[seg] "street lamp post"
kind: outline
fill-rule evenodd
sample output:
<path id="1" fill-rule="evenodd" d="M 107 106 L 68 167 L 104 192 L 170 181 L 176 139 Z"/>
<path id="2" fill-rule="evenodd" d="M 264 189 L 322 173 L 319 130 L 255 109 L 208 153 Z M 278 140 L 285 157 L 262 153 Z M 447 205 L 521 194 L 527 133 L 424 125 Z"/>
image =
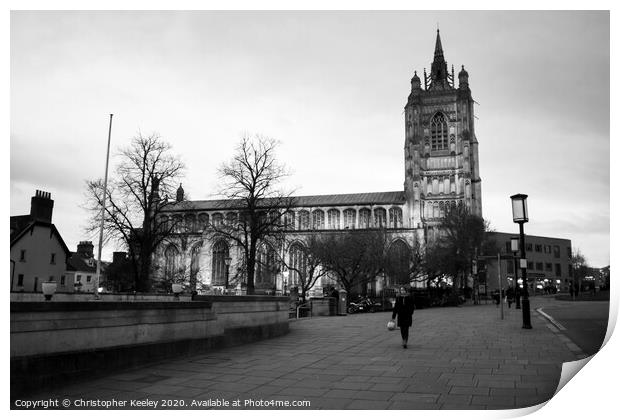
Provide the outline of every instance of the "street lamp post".
<path id="1" fill-rule="evenodd" d="M 511 240 L 511 251 L 513 252 L 514 260 L 514 267 L 515 279 L 514 283 L 515 291 L 516 309 L 521 309 L 521 301 L 520 296 L 521 294 L 520 289 L 520 285 L 518 282 L 518 266 L 517 253 L 519 250 L 519 238 L 514 238 L 514 236 Z"/>
<path id="2" fill-rule="evenodd" d="M 528 329 L 532 329 L 530 314 L 530 306 L 527 279 L 527 266 L 525 248 L 524 223 L 528 222 L 527 195 L 523 194 L 516 194 L 510 197 L 512 201 L 513 222 L 519 224 L 519 233 L 521 257 L 520 263 L 522 279 L 524 287 L 522 301 L 522 308 L 523 324 L 522 328 Z"/>
<path id="3" fill-rule="evenodd" d="M 283 296 L 286 296 L 288 281 L 289 276 L 290 274 L 288 270 L 284 270 L 286 271 L 283 271 L 283 288 L 282 286 L 283 292 Z"/>
<path id="4" fill-rule="evenodd" d="M 476 258 L 472 260 L 472 274 L 474 281 L 474 286 L 475 284 L 474 291 L 474 304 L 479 304 L 479 286 L 476 281 L 478 275 L 477 260 L 477 251 L 476 254 Z"/>
<path id="5" fill-rule="evenodd" d="M 225 290 L 227 291 L 229 287 L 229 269 L 232 259 L 230 256 L 228 256 L 224 258 L 225 266 L 226 266 L 225 281 Z"/>

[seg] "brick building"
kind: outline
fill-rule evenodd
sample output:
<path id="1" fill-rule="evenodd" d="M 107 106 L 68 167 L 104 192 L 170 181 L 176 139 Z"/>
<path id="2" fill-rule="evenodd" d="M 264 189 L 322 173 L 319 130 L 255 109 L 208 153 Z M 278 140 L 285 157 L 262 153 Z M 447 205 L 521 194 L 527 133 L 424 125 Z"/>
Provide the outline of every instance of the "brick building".
<path id="1" fill-rule="evenodd" d="M 525 235 L 525 240 L 528 284 L 531 292 L 540 293 L 547 286 L 555 286 L 559 291 L 567 292 L 573 279 L 571 241 L 566 239 L 529 235 Z M 486 280 L 488 289 L 492 291 L 499 288 L 499 283 L 503 289 L 514 286 L 521 277 L 521 270 L 515 275 L 514 259 L 500 259 L 499 278 L 497 259 L 489 258 L 486 265 Z M 519 233 L 511 233 L 495 232 L 489 235 L 495 243 L 501 255 L 505 257 L 513 255 L 510 245 L 511 238 L 519 238 Z"/>

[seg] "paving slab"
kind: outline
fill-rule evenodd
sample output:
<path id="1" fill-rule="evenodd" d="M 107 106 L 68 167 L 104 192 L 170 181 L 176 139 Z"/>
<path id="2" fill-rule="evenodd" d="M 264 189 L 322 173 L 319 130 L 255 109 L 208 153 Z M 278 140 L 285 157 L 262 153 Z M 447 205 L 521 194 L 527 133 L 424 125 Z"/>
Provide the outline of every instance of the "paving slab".
<path id="1" fill-rule="evenodd" d="M 39 393 L 35 398 L 54 398 L 87 396 L 91 398 L 161 398 L 206 401 L 213 399 L 288 402 L 288 409 L 302 408 L 290 405 L 304 402 L 305 409 L 510 409 L 539 404 L 552 396 L 559 381 L 562 363 L 579 358 L 560 334 L 547 327 L 548 321 L 534 311 L 536 300 L 532 299 L 532 330 L 521 329 L 521 311 L 506 309 L 503 321 L 495 305 L 465 305 L 461 307 L 416 310 L 408 348 L 402 348 L 398 331 L 389 331 L 384 327 L 391 313 L 360 314 L 338 317 L 318 317 L 291 321 L 289 334 L 268 340 L 138 367 Z M 259 408 L 254 405 L 236 408 Z"/>

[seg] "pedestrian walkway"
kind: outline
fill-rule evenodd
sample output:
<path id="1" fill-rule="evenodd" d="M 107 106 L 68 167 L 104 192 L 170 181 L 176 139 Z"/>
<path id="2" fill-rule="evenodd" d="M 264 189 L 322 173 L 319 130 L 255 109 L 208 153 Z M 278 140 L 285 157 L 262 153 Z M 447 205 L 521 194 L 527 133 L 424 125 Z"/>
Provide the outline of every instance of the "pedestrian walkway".
<path id="1" fill-rule="evenodd" d="M 499 310 L 494 304 L 473 305 L 456 308 L 434 308 L 415 311 L 408 349 L 402 349 L 399 331 L 387 331 L 386 324 L 392 313 L 359 314 L 340 317 L 318 317 L 291 321 L 289 334 L 278 338 L 146 366 L 41 394 L 39 398 L 61 398 L 89 400 L 181 400 L 175 408 L 192 408 L 192 403 L 205 407 L 225 400 L 230 404 L 239 399 L 242 408 L 258 408 L 246 405 L 247 401 L 275 401 L 284 402 L 309 401 L 310 409 L 503 409 L 526 407 L 544 402 L 553 396 L 559 381 L 562 363 L 577 359 L 557 334 L 547 327 L 547 321 L 535 311 L 538 302 L 532 301 L 532 330 L 521 329 L 521 311 L 505 308 L 505 319 L 501 321 Z"/>

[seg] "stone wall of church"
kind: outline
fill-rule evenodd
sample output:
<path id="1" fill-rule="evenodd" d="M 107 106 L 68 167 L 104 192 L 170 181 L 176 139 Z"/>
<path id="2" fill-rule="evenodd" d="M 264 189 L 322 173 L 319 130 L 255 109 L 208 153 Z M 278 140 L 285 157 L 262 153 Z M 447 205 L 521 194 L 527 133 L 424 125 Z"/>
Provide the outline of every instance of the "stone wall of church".
<path id="1" fill-rule="evenodd" d="M 226 223 L 235 212 L 219 209 L 217 210 L 190 210 L 169 215 L 169 220 L 175 220 L 178 227 L 175 234 L 159 248 L 154 257 L 154 279 L 171 279 L 188 284 L 195 281 L 199 289 L 206 286 L 210 289 L 223 288 L 226 276 L 226 267 L 222 265 L 221 259 L 226 255 L 231 258 L 228 274 L 229 287 L 234 287 L 244 281 L 243 262 L 243 249 L 230 241 L 211 235 L 209 228 L 210 223 Z M 319 233 L 382 228 L 386 228 L 390 244 L 399 239 L 412 246 L 419 240 L 417 230 L 406 227 L 407 221 L 403 219 L 404 204 L 396 203 L 381 205 L 357 205 L 297 208 L 288 215 L 290 228 L 287 232 L 283 247 L 278 251 L 278 256 L 270 256 L 260 252 L 257 258 L 265 258 L 266 262 L 282 260 L 290 261 L 289 249 L 296 242 L 305 244 L 309 236 Z M 282 290 L 284 285 L 284 276 L 281 270 L 257 272 L 255 281 L 257 288 L 274 287 L 278 290 Z M 331 284 L 334 280 L 326 277 L 325 282 Z M 289 288 L 295 282 L 293 277 L 288 284 Z"/>

